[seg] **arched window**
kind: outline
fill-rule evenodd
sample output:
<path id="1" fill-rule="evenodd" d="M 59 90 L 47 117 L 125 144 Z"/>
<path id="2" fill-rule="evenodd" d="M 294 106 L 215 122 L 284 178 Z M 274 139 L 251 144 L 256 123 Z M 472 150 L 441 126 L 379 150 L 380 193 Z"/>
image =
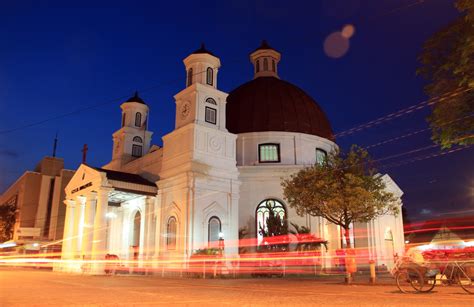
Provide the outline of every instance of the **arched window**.
<path id="1" fill-rule="evenodd" d="M 324 164 L 327 158 L 327 152 L 325 150 L 318 148 L 316 148 L 316 164 L 320 165 Z"/>
<path id="2" fill-rule="evenodd" d="M 123 113 L 122 120 L 122 127 L 126 126 L 125 125 L 126 117 L 126 113 Z"/>
<path id="3" fill-rule="evenodd" d="M 217 105 L 216 101 L 212 98 L 208 98 L 207 97 L 206 102 L 214 105 Z"/>
<path id="4" fill-rule="evenodd" d="M 205 109 L 205 122 L 213 124 L 216 124 L 217 122 L 217 109 L 215 108 L 210 107 L 206 106 Z M 205 102 L 213 105 L 217 105 L 216 101 L 212 98 L 207 98 Z"/>
<path id="5" fill-rule="evenodd" d="M 268 199 L 263 201 L 257 206 L 256 213 L 256 229 L 258 244 L 260 244 L 264 236 L 264 232 L 268 232 L 268 227 L 267 222 L 269 217 L 272 212 L 274 217 L 278 217 L 282 223 L 286 223 L 286 209 L 282 203 L 275 199 Z"/>
<path id="6" fill-rule="evenodd" d="M 392 262 L 394 259 L 394 251 L 395 253 L 394 247 L 393 234 L 390 228 L 391 227 L 387 227 L 385 231 L 384 237 L 385 241 L 384 239 L 385 244 L 384 251 L 386 253 L 388 262 Z"/>
<path id="7" fill-rule="evenodd" d="M 177 225 L 177 222 L 175 217 L 171 217 L 168 219 L 167 228 L 167 239 L 166 243 L 168 251 L 169 250 L 175 250 L 176 248 Z"/>
<path id="8" fill-rule="evenodd" d="M 141 137 L 137 136 L 136 136 L 132 138 L 133 142 L 140 143 L 138 144 L 132 144 L 132 156 L 135 157 L 141 157 L 143 153 L 143 147 L 142 145 L 143 141 Z"/>
<path id="9" fill-rule="evenodd" d="M 268 67 L 268 59 L 266 58 L 264 58 L 263 69 L 264 71 L 268 71 L 269 70 Z"/>
<path id="10" fill-rule="evenodd" d="M 258 59 L 256 62 L 256 72 L 258 73 L 260 70 L 260 62 Z"/>
<path id="11" fill-rule="evenodd" d="M 192 85 L 193 81 L 193 70 L 191 67 L 188 71 L 187 78 L 187 86 L 188 86 Z"/>
<path id="12" fill-rule="evenodd" d="M 213 69 L 210 67 L 208 67 L 207 70 L 206 79 L 206 83 L 209 85 L 213 85 Z"/>
<path id="13" fill-rule="evenodd" d="M 137 127 L 141 127 L 142 114 L 139 112 L 137 112 L 135 116 L 135 126 Z"/>
<path id="14" fill-rule="evenodd" d="M 276 64 L 274 59 L 272 59 L 272 71 L 275 72 L 276 72 Z"/>
<path id="15" fill-rule="evenodd" d="M 385 231 L 385 235 L 384 236 L 385 240 L 392 241 L 393 241 L 393 235 L 391 230 L 390 227 L 387 227 Z"/>
<path id="16" fill-rule="evenodd" d="M 208 240 L 209 248 L 218 248 L 219 240 L 219 236 L 221 232 L 222 228 L 221 227 L 221 222 L 219 218 L 215 216 L 214 216 L 209 219 L 208 226 Z"/>

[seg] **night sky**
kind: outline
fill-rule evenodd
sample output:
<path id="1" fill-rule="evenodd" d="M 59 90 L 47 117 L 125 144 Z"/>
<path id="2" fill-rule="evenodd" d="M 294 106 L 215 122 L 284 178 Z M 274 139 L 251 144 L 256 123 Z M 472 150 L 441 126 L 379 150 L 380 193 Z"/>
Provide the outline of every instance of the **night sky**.
<path id="1" fill-rule="evenodd" d="M 77 169 L 82 157 L 81 150 L 84 143 L 89 145 L 88 163 L 99 167 L 110 160 L 112 152 L 112 133 L 120 127 L 121 115 L 119 105 L 137 90 L 151 108 L 149 127 L 154 133 L 153 143 L 161 145 L 161 136 L 173 130 L 175 106 L 173 96 L 184 88 L 185 82 L 183 59 L 203 43 L 221 59 L 218 85 L 221 90 L 228 92 L 252 78 L 253 74 L 248 55 L 265 39 L 283 55 L 278 69 L 280 77 L 302 88 L 316 100 L 325 111 L 336 133 L 421 102 L 427 98 L 422 91 L 426 82 L 416 75 L 417 58 L 426 39 L 458 16 L 451 0 L 289 1 L 262 0 L 258 1 L 148 1 L 79 2 L 75 7 L 64 1 L 0 1 L 0 191 L 4 190 L 26 170 L 31 170 L 43 156 L 51 155 L 54 136 L 58 132 L 59 144 L 57 155 L 65 159 L 66 168 Z M 474 214 L 474 147 L 442 156 L 401 165 L 396 163 L 440 152 L 438 148 L 431 148 L 380 161 L 380 168 L 395 163 L 393 167 L 385 169 L 404 191 L 404 203 L 412 220 Z M 383 141 L 427 127 L 428 107 L 385 123 L 336 140 L 344 149 L 355 143 L 363 146 Z M 372 156 L 378 159 L 423 148 L 432 144 L 429 131 L 370 149 Z M 355 27 L 348 52 L 336 60 L 325 53 L 323 43 L 328 35 L 343 28 L 348 23 Z"/>

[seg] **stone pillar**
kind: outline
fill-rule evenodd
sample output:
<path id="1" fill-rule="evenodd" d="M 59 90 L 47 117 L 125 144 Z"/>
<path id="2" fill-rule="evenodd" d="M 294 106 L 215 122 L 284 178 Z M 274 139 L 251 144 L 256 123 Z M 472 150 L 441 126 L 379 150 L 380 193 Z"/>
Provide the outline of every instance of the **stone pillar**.
<path id="1" fill-rule="evenodd" d="M 162 195 L 160 191 L 159 191 L 155 205 L 155 227 L 154 232 L 155 236 L 154 249 L 154 253 L 155 259 L 159 258 L 162 254 L 161 252 L 162 236 L 161 238 L 162 233 L 164 233 L 162 230 Z"/>
<path id="2" fill-rule="evenodd" d="M 64 201 L 66 208 L 66 214 L 65 218 L 64 231 L 62 245 L 62 259 L 72 259 L 71 249 L 72 251 L 72 239 L 73 235 L 74 219 L 75 201 L 70 199 Z"/>
<path id="3" fill-rule="evenodd" d="M 104 270 L 105 264 L 103 261 L 107 252 L 107 240 L 106 236 L 107 232 L 106 228 L 107 226 L 106 216 L 108 203 L 109 192 L 113 190 L 110 188 L 105 188 L 101 187 L 98 191 L 97 197 L 96 210 L 95 214 L 93 231 L 92 252 L 91 259 L 95 261 L 92 265 L 91 273 L 99 275 L 104 274 Z"/>
<path id="4" fill-rule="evenodd" d="M 145 256 L 145 260 L 150 260 L 154 253 L 153 247 L 154 243 L 153 221 L 154 217 L 155 198 L 153 197 L 147 196 L 145 206 Z"/>
<path id="5" fill-rule="evenodd" d="M 87 196 L 85 207 L 84 215 L 84 219 L 82 241 L 82 255 L 84 259 L 91 259 L 93 235 L 94 218 L 96 201 L 97 201 L 97 193 L 91 191 Z"/>
<path id="6" fill-rule="evenodd" d="M 73 231 L 72 250 L 74 258 L 81 258 L 82 240 L 82 233 L 84 213 L 84 204 L 85 200 L 83 197 L 77 196 L 75 200 L 76 201 L 75 210 Z"/>
<path id="7" fill-rule="evenodd" d="M 226 234 L 224 233 L 225 254 L 228 256 L 237 257 L 239 256 L 239 231 L 238 233 L 239 226 L 238 222 L 239 214 L 238 210 L 239 206 L 239 194 L 235 193 L 228 193 L 228 233 Z"/>

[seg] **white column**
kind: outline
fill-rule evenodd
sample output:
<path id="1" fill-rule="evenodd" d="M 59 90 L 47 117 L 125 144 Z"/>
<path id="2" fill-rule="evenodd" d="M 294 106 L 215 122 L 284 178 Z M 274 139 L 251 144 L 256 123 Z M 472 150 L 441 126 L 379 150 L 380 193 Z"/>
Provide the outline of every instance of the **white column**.
<path id="1" fill-rule="evenodd" d="M 159 192 L 158 196 L 157 194 L 157 199 L 155 207 L 155 227 L 154 231 L 155 235 L 154 250 L 154 254 L 155 258 L 159 258 L 161 255 L 161 237 L 163 232 L 162 231 L 162 194 Z"/>
<path id="2" fill-rule="evenodd" d="M 332 265 L 332 261 L 331 259 L 332 255 L 337 247 L 337 244 L 334 249 L 332 246 L 334 243 L 330 241 L 336 240 L 338 239 L 334 239 L 331 235 L 328 230 L 329 230 L 328 221 L 322 217 L 320 217 L 321 230 L 322 238 L 328 242 L 327 245 L 327 250 L 325 247 L 321 247 L 321 254 L 323 258 L 323 265 L 325 269 L 329 269 Z"/>
<path id="3" fill-rule="evenodd" d="M 147 261 L 148 260 L 152 257 L 154 252 L 153 248 L 154 238 L 153 226 L 154 212 L 155 198 L 153 197 L 147 196 L 146 198 L 145 209 L 145 252 L 144 257 Z"/>
<path id="4" fill-rule="evenodd" d="M 228 193 L 228 207 L 227 205 L 228 211 L 227 213 L 228 217 L 228 233 L 226 234 L 224 233 L 225 254 L 230 255 L 233 257 L 238 257 L 238 250 L 239 240 L 238 227 L 239 229 L 238 220 L 239 213 L 238 210 L 239 194 L 235 193 Z"/>
<path id="5" fill-rule="evenodd" d="M 66 208 L 66 213 L 65 220 L 63 237 L 62 246 L 62 259 L 68 259 L 72 258 L 71 250 L 72 248 L 72 240 L 73 234 L 74 220 L 75 200 L 68 199 L 64 201 Z"/>
<path id="6" fill-rule="evenodd" d="M 85 205 L 84 218 L 83 230 L 82 241 L 82 256 L 86 259 L 90 259 L 91 257 L 93 234 L 94 218 L 96 201 L 97 199 L 97 193 L 91 191 L 87 196 Z"/>
<path id="7" fill-rule="evenodd" d="M 73 243 L 72 250 L 74 254 L 74 258 L 81 258 L 82 252 L 81 254 L 82 246 L 82 233 L 84 213 L 85 200 L 82 196 L 77 196 L 76 199 L 75 211 L 74 220 L 74 238 L 72 241 Z"/>
<path id="8" fill-rule="evenodd" d="M 105 256 L 107 252 L 106 248 L 107 248 L 106 228 L 107 226 L 106 216 L 108 203 L 109 192 L 113 189 L 109 188 L 100 188 L 98 191 L 96 209 L 94 221 L 93 235 L 92 248 L 92 254 L 91 259 L 96 261 L 92 265 L 91 274 L 104 274 L 104 263 L 100 261 L 105 260 Z"/>

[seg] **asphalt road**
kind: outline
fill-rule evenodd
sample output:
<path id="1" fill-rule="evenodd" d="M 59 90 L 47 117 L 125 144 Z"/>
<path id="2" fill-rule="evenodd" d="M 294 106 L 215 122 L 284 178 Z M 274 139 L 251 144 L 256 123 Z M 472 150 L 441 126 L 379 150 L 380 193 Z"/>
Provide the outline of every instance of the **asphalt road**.
<path id="1" fill-rule="evenodd" d="M 458 306 L 466 305 L 474 307 L 474 295 L 468 295 L 460 287 L 439 287 L 431 294 L 400 294 L 394 285 L 353 285 L 349 286 L 325 280 L 268 278 L 250 279 L 208 279 L 162 278 L 151 276 L 96 276 L 74 275 L 29 269 L 18 269 L 0 268 L 0 306 L 92 305 L 99 306 L 114 305 L 129 306 L 186 304 L 187 305 L 258 305 L 266 306 L 279 305 L 308 305 L 385 306 L 420 306 L 424 305 L 441 306 L 449 305 Z"/>

